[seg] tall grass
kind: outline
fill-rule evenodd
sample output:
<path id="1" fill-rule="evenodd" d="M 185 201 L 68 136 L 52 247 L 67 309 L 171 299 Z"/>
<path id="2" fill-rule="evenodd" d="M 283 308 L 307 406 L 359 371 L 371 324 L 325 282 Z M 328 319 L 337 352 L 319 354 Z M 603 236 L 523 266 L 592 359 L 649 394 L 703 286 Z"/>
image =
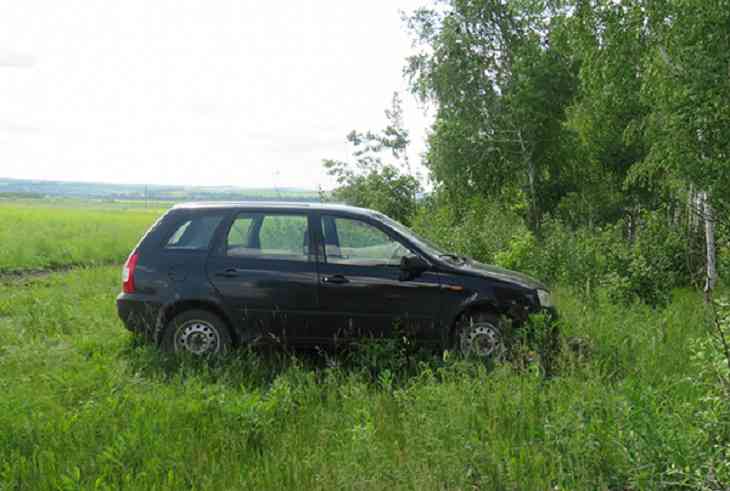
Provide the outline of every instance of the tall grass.
<path id="1" fill-rule="evenodd" d="M 678 290 L 668 308 L 656 310 L 641 306 L 586 305 L 563 291 L 558 297 L 567 336 L 581 336 L 587 347 L 577 354 L 566 348 L 556 376 L 545 380 L 536 364 L 519 370 L 507 365 L 490 370 L 479 364 L 450 359 L 422 358 L 420 363 L 397 372 L 367 365 L 367 357 L 328 356 L 326 361 L 312 354 L 238 352 L 222 360 L 208 362 L 166 357 L 126 332 L 115 317 L 113 299 L 118 289 L 118 268 L 94 268 L 32 280 L 26 285 L 0 284 L 0 489 L 107 489 L 123 487 L 145 489 L 649 489 L 719 488 L 730 480 L 727 464 L 730 418 L 722 404 L 708 414 L 707 399 L 713 394 L 703 367 L 694 361 L 696 342 L 707 337 L 702 304 L 696 293 Z"/>
<path id="2" fill-rule="evenodd" d="M 91 209 L 73 206 L 26 204 L 0 201 L 0 272 L 28 269 L 51 268 L 83 264 L 88 265 L 122 261 L 143 233 L 164 210 L 156 210 L 115 208 L 101 209 Z"/>

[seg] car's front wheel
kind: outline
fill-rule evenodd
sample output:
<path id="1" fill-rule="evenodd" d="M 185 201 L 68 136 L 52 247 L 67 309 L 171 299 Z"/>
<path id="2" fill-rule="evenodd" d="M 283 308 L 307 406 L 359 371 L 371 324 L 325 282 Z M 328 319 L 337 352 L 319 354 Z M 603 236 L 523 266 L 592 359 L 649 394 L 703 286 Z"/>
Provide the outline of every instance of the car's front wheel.
<path id="1" fill-rule="evenodd" d="M 177 315 L 167 325 L 161 346 L 165 351 L 179 353 L 187 353 L 198 356 L 222 354 L 230 350 L 232 343 L 230 334 L 224 321 L 214 314 L 204 310 L 188 310 Z"/>
<path id="2" fill-rule="evenodd" d="M 499 320 L 496 316 L 485 313 L 474 313 L 463 316 L 458 322 L 456 328 L 456 349 L 465 357 L 481 359 L 487 361 L 497 361 L 503 358 L 506 352 L 504 331 Z"/>

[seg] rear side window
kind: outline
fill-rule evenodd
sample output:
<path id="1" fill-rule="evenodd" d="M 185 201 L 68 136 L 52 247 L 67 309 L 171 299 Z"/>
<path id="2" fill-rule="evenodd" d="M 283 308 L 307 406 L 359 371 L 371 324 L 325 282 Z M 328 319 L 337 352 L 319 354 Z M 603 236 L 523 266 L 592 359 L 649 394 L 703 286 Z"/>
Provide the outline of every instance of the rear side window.
<path id="1" fill-rule="evenodd" d="M 164 249 L 181 250 L 208 250 L 211 240 L 216 229 L 223 217 L 222 215 L 201 215 L 203 216 L 192 217 L 179 223 L 167 241 Z"/>
<path id="2" fill-rule="evenodd" d="M 243 213 L 237 216 L 228 232 L 226 244 L 226 255 L 233 257 L 280 259 L 303 261 L 309 261 L 309 244 L 308 219 L 306 215 L 284 214 Z"/>

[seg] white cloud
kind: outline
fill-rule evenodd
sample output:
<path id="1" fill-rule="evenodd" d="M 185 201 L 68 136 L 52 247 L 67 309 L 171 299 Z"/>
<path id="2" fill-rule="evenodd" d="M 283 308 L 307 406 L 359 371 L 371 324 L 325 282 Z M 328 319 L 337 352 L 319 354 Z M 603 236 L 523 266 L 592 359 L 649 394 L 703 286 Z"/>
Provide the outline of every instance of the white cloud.
<path id="1" fill-rule="evenodd" d="M 231 184 L 247 186 L 326 187 L 332 185 L 322 173 L 321 158 L 347 158 L 345 135 L 352 129 L 378 129 L 385 123 L 383 113 L 393 91 L 406 89 L 400 73 L 410 45 L 397 10 L 416 8 L 418 0 L 356 2 L 324 0 L 314 2 L 206 1 L 80 1 L 29 0 L 0 6 L 0 77 L 0 119 L 7 126 L 0 140 L 0 176 L 8 177 L 214 185 Z M 415 138 L 414 158 L 423 148 L 423 133 L 427 122 L 410 96 L 406 96 L 406 121 Z M 36 129 L 30 132 L 8 131 L 11 127 Z"/>
<path id="2" fill-rule="evenodd" d="M 29 68 L 35 65 L 36 61 L 35 57 L 31 55 L 21 53 L 0 51 L 0 67 L 23 68 Z"/>

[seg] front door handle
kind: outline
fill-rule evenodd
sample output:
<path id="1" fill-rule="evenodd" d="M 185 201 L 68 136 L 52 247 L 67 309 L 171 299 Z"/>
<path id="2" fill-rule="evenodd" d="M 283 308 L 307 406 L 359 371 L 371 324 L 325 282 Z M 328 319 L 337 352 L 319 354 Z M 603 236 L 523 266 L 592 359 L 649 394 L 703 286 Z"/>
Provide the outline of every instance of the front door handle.
<path id="1" fill-rule="evenodd" d="M 238 271 L 234 268 L 229 268 L 221 272 L 216 273 L 216 276 L 231 278 L 239 276 Z"/>
<path id="2" fill-rule="evenodd" d="M 337 275 L 327 276 L 326 276 L 322 278 L 322 282 L 328 284 L 341 284 L 348 283 L 349 281 L 345 276 L 338 274 Z"/>

